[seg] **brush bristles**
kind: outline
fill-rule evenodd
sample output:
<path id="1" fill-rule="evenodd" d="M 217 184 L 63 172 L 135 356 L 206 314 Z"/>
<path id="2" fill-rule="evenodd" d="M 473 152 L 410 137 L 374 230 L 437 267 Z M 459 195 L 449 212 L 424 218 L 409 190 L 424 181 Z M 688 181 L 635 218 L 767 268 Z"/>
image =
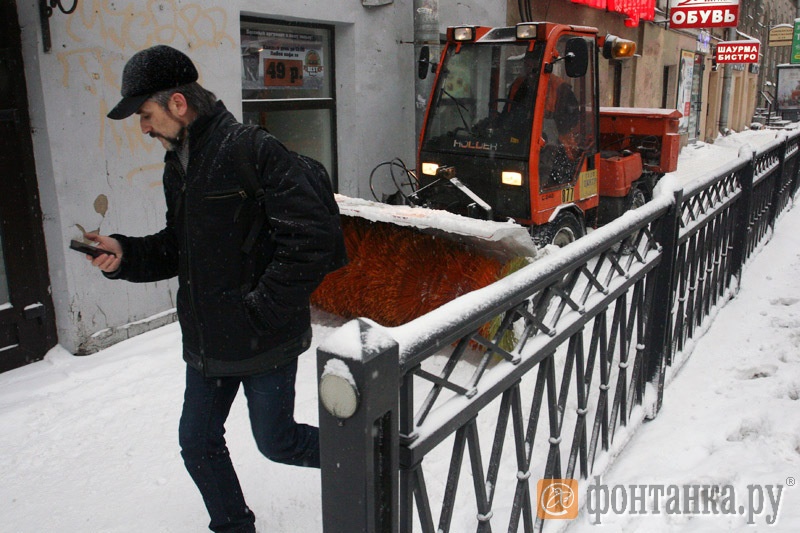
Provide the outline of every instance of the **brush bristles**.
<path id="1" fill-rule="evenodd" d="M 322 310 L 347 318 L 367 317 L 384 326 L 395 326 L 406 323 L 466 293 L 488 285 L 504 275 L 502 263 L 455 242 L 421 233 L 413 229 L 351 217 L 343 216 L 342 222 L 350 264 L 328 275 L 312 296 L 311 303 Z"/>

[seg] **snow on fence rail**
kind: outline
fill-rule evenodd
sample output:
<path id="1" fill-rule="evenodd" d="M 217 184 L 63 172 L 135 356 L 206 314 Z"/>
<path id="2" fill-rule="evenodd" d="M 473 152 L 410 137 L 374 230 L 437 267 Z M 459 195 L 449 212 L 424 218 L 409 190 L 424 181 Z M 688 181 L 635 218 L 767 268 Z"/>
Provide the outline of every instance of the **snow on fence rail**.
<path id="1" fill-rule="evenodd" d="M 329 337 L 319 349 L 323 522 L 325 532 L 438 532 L 498 529 L 528 532 L 563 528 L 567 521 L 544 521 L 537 516 L 536 488 L 538 479 L 585 479 L 601 474 L 644 419 L 657 416 L 662 403 L 666 371 L 716 306 L 739 284 L 741 268 L 797 192 L 799 133 L 740 157 L 670 196 L 665 194 L 572 244 L 483 289 L 467 294 L 406 325 L 387 329 L 365 319 L 353 320 Z M 483 324 L 494 321 L 496 328 L 489 339 L 481 333 Z"/>

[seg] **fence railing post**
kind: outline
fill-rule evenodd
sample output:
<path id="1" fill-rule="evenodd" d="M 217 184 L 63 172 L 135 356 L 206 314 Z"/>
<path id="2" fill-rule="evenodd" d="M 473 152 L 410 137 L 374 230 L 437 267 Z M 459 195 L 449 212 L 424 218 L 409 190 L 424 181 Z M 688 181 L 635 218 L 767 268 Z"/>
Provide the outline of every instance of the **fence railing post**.
<path id="1" fill-rule="evenodd" d="M 364 320 L 358 319 L 345 324 L 323 342 L 317 353 L 319 392 L 319 415 L 321 462 L 323 532 L 328 533 L 398 533 L 399 466 L 399 427 L 398 422 L 399 352 L 398 343 L 379 328 Z"/>
<path id="2" fill-rule="evenodd" d="M 772 193 L 769 209 L 769 225 L 773 232 L 774 230 L 775 221 L 779 213 L 779 208 L 781 201 L 781 194 L 784 189 L 784 185 L 786 173 L 786 153 L 788 149 L 788 138 L 785 138 L 781 144 L 781 150 L 779 156 L 779 164 Z"/>
<path id="3" fill-rule="evenodd" d="M 791 173 L 789 193 L 791 202 L 798 188 L 798 174 L 800 174 L 800 152 L 794 152 L 796 153 L 792 156 L 790 165 Z"/>
<path id="4" fill-rule="evenodd" d="M 731 273 L 736 279 L 737 289 L 741 282 L 741 274 L 747 255 L 747 251 L 750 245 L 749 240 L 753 217 L 752 209 L 753 203 L 753 185 L 756 155 L 754 151 L 750 160 L 740 173 L 739 178 L 742 194 L 737 211 L 733 238 L 731 240 Z"/>
<path id="5" fill-rule="evenodd" d="M 662 247 L 662 259 L 657 267 L 652 288 L 647 339 L 645 343 L 646 380 L 655 384 L 658 392 L 656 405 L 653 416 L 660 410 L 662 402 L 666 361 L 672 347 L 670 328 L 673 322 L 671 318 L 674 301 L 675 267 L 677 255 L 682 208 L 683 190 L 674 191 L 674 202 L 659 222 L 657 238 Z"/>

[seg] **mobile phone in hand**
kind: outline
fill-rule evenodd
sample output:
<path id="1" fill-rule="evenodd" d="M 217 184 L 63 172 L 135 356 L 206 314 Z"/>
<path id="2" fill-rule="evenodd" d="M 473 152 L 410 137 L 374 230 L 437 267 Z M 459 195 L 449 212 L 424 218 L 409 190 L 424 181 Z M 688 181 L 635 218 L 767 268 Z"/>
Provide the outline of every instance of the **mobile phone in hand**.
<path id="1" fill-rule="evenodd" d="M 115 253 L 98 247 L 89 245 L 83 242 L 73 239 L 70 243 L 70 249 L 72 249 L 91 256 L 96 258 L 104 254 L 113 256 L 117 256 Z"/>

